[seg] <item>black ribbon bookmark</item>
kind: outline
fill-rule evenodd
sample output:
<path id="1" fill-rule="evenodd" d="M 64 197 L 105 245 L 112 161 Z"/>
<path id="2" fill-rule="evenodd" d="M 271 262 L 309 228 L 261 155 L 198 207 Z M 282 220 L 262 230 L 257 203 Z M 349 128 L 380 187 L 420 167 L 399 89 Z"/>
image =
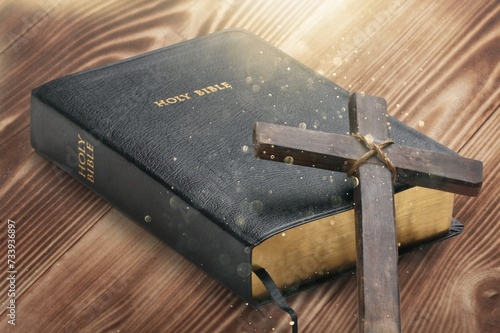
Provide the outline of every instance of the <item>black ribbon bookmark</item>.
<path id="1" fill-rule="evenodd" d="M 292 329 L 292 333 L 298 333 L 298 317 L 296 313 L 287 303 L 285 299 L 269 274 L 264 268 L 260 268 L 254 271 L 257 276 L 262 282 L 269 293 L 271 297 L 274 301 L 281 309 L 289 314 L 291 318 Z"/>

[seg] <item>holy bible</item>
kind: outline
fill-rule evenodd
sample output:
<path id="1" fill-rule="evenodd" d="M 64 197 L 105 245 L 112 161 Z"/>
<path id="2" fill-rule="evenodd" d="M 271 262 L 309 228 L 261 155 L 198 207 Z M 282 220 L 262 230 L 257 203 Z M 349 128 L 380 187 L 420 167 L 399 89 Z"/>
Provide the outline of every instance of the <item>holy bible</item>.
<path id="1" fill-rule="evenodd" d="M 269 163 L 252 156 L 252 130 L 257 121 L 344 134 L 349 133 L 348 92 L 259 38 L 243 30 L 226 30 L 91 70 L 56 79 L 33 90 L 31 98 L 31 142 L 36 151 L 108 201 L 137 223 L 164 241 L 253 306 L 269 301 L 269 296 L 254 270 L 265 268 L 282 292 L 288 295 L 353 269 L 355 262 L 353 199 L 353 180 L 342 173 L 297 166 L 285 167 L 280 163 Z M 422 188 L 395 184 L 395 199 L 398 240 L 401 253 L 460 233 L 463 226 L 452 218 L 453 194 Z M 456 154 L 389 116 L 392 138 L 396 143 L 452 154 Z M 292 166 L 294 160 L 284 161 Z"/>

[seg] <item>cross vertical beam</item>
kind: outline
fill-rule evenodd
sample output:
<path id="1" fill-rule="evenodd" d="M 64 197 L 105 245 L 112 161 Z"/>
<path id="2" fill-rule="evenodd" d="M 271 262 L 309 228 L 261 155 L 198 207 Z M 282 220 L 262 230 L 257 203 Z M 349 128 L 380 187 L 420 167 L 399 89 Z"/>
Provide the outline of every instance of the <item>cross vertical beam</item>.
<path id="1" fill-rule="evenodd" d="M 356 243 L 357 253 L 356 261 L 358 290 L 358 323 L 360 332 L 401 332 L 399 285 L 397 264 L 398 260 L 398 252 L 394 209 L 393 176 L 387 167 L 381 164 L 364 163 L 356 170 L 355 175 L 359 180 L 359 184 L 354 190 Z M 386 114 L 386 104 L 384 99 L 358 93 L 352 95 L 349 102 L 351 133 L 357 133 L 366 137 L 373 138 L 374 142 L 386 140 L 389 135 Z"/>

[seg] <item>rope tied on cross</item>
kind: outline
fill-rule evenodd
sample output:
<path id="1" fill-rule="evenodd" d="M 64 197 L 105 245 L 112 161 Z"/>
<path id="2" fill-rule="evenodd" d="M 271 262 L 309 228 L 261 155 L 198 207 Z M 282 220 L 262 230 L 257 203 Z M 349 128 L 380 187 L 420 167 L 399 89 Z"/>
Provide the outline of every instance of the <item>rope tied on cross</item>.
<path id="1" fill-rule="evenodd" d="M 378 144 L 375 143 L 370 135 L 365 136 L 357 133 L 353 133 L 352 136 L 356 138 L 365 144 L 369 150 L 359 158 L 355 161 L 347 173 L 348 176 L 352 176 L 361 164 L 365 163 L 371 156 L 377 154 L 381 160 L 388 168 L 390 170 L 393 177 L 393 181 L 395 182 L 397 177 L 397 172 L 395 166 L 385 153 L 383 149 L 389 145 L 394 143 L 394 141 L 390 139 L 387 139 Z"/>

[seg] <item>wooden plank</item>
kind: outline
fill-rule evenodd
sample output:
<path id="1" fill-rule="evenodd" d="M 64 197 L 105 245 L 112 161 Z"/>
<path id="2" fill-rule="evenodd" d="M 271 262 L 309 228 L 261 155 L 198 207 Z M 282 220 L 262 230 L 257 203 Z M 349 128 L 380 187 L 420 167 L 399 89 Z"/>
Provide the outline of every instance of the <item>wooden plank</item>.
<path id="1" fill-rule="evenodd" d="M 362 163 L 355 172 L 355 176 L 359 179 L 359 184 L 354 190 L 354 201 L 356 240 L 356 272 L 358 288 L 358 323 L 359 331 L 368 333 L 401 332 L 401 322 L 398 266 L 398 251 L 395 215 L 393 177 L 389 168 L 382 165 Z M 351 95 L 349 105 L 350 132 L 363 136 L 372 135 L 374 140 L 383 141 L 389 137 L 389 131 L 386 120 L 386 104 L 383 98 L 356 93 Z"/>
<path id="2" fill-rule="evenodd" d="M 354 137 L 333 133 L 322 132 L 266 123 L 256 123 L 254 129 L 254 151 L 259 158 L 299 165 L 308 166 L 335 171 L 347 172 L 360 157 L 366 152 L 366 148 Z M 387 146 L 384 151 L 396 168 L 399 182 L 404 183 L 474 196 L 480 192 L 482 184 L 482 163 L 476 160 L 464 158 L 456 155 L 430 151 L 397 144 Z M 379 164 L 376 159 L 365 161 L 370 164 Z"/>
<path id="3" fill-rule="evenodd" d="M 363 91 L 373 95 L 383 96 L 389 102 L 388 113 L 454 150 L 460 149 L 461 143 L 467 140 L 495 110 L 500 99 L 500 92 L 497 87 L 500 70 L 496 60 L 499 50 L 496 40 L 500 7 L 495 0 L 477 2 L 472 5 L 464 3 L 460 4 L 449 1 L 439 4 L 428 0 L 419 2 L 411 1 L 372 1 L 363 8 L 353 3 L 331 3 L 329 7 L 321 7 L 323 15 L 316 12 L 302 28 L 279 44 L 282 49 L 350 91 Z"/>
<path id="4" fill-rule="evenodd" d="M 19 332 L 28 322 L 47 327 L 60 316 L 100 331 L 146 323 L 151 330 L 183 332 L 182 319 L 190 330 L 231 332 L 256 331 L 290 332 L 285 315 L 270 304 L 256 310 L 248 307 L 194 266 L 181 268 L 169 259 L 173 251 L 156 259 L 170 265 L 168 276 L 146 281 L 166 292 L 158 293 L 162 307 L 149 306 L 150 289 L 139 289 L 145 293 L 135 299 L 133 289 L 140 284 L 137 276 L 124 286 L 116 280 L 122 269 L 128 272 L 130 261 L 147 260 L 150 256 L 133 251 L 113 252 L 114 242 L 104 242 L 105 252 L 118 263 L 113 269 L 97 265 L 103 258 L 86 238 L 96 229 L 110 240 L 117 238 L 112 232 L 98 226 L 109 222 L 110 215 L 95 221 L 104 212 L 95 201 L 96 197 L 73 188 L 77 184 L 65 176 L 60 179 L 47 161 L 32 161 L 28 130 L 29 92 L 33 87 L 61 75 L 102 64 L 223 28 L 243 27 L 253 31 L 346 88 L 383 96 L 389 101 L 389 113 L 413 127 L 468 157 L 483 160 L 485 180 L 481 195 L 475 199 L 457 196 L 456 217 L 466 223 L 466 231 L 459 238 L 407 256 L 399 262 L 403 312 L 402 325 L 405 332 L 439 331 L 474 332 L 493 332 L 500 324 L 494 314 L 498 306 L 498 224 L 492 223 L 498 219 L 498 158 L 492 143 L 498 142 L 499 77 L 497 32 L 499 28 L 500 5 L 495 0 L 485 0 L 459 4 L 452 2 L 371 0 L 363 3 L 326 1 L 303 2 L 233 1 L 213 2 L 183 1 L 129 2 L 125 5 L 120 1 L 81 2 L 29 0 L 0 3 L 2 31 L 15 34 L 24 17 L 31 18 L 38 9 L 54 5 L 50 15 L 25 40 L 0 55 L 0 194 L 1 230 L 5 230 L 6 217 L 24 224 L 22 243 L 27 252 L 22 262 L 24 275 L 19 281 Z M 354 278 L 343 278 L 290 298 L 289 302 L 298 311 L 304 331 L 355 331 L 357 318 Z M 68 276 L 56 271 L 46 276 L 65 252 L 82 241 L 86 244 L 77 263 L 96 274 L 85 278 L 79 270 Z M 54 296 L 65 297 L 65 307 L 57 307 L 49 317 L 36 309 Z M 48 225 L 56 237 L 46 244 L 40 241 Z M 71 301 L 75 278 L 81 285 L 81 297 Z M 51 175 L 48 182 L 35 178 L 38 167 Z M 96 295 L 103 295 L 106 307 L 92 307 Z M 128 306 L 135 308 L 124 321 L 119 313 Z M 62 288 L 49 288 L 53 294 L 43 292 L 50 280 Z M 118 287 L 107 295 L 101 291 L 116 282 Z M 150 266 L 140 268 L 142 276 L 148 277 Z M 98 273 L 100 284 L 91 283 Z M 13 329 L 0 320 L 1 327 Z M 158 287 L 162 280 L 169 286 Z M 7 295 L 0 295 L 4 305 Z M 122 225 L 132 222 L 119 219 Z M 145 235 L 139 228 L 134 233 Z"/>
<path id="5" fill-rule="evenodd" d="M 500 226 L 497 222 L 500 215 L 499 197 L 500 193 L 499 186 L 500 159 L 495 149 L 484 149 L 485 137 L 494 142 L 500 142 L 500 114 L 497 110 L 469 140 L 460 153 L 484 161 L 484 184 L 481 194 L 475 198 L 458 195 L 455 201 L 455 217 L 466 224 L 464 233 L 459 237 L 449 242 L 445 242 L 420 253 L 409 254 L 400 263 L 402 310 L 407 315 L 403 319 L 403 332 L 420 332 L 431 327 L 437 332 L 495 332 L 500 325 L 500 318 L 494 314 L 500 306 L 498 289 L 500 278 L 500 254 L 497 250 L 500 246 Z M 438 308 L 440 313 L 434 314 Z"/>
<path id="6" fill-rule="evenodd" d="M 143 232 L 140 228 L 113 209 L 72 248 L 67 250 L 32 287 L 37 292 L 26 292 L 19 301 L 19 321 L 15 328 L 21 327 L 23 331 L 49 332 L 102 331 L 106 328 L 116 331 L 152 332 L 159 327 L 172 328 L 184 326 L 186 330 L 193 328 L 192 332 L 199 331 L 193 311 L 191 300 L 183 300 L 189 293 L 195 293 L 202 304 L 209 291 L 205 289 L 208 284 L 215 291 L 222 289 L 213 284 L 205 274 L 152 236 Z M 191 287 L 184 293 L 179 293 L 177 288 L 171 286 L 180 283 Z M 5 331 L 10 327 L 3 319 L 0 323 L 0 330 Z M 203 324 L 216 330 L 216 321 L 211 324 L 205 320 Z M 234 299 L 228 298 L 226 312 L 231 310 L 229 304 Z M 185 321 L 185 316 L 191 316 L 190 324 Z M 204 301 L 208 304 L 215 301 L 211 298 Z M 205 314 L 200 306 L 200 317 Z M 175 304 L 176 309 L 169 308 Z M 51 318 L 42 321 L 41 318 Z M 123 256 L 123 260 L 116 259 Z M 140 316 L 134 315 L 138 311 Z"/>

